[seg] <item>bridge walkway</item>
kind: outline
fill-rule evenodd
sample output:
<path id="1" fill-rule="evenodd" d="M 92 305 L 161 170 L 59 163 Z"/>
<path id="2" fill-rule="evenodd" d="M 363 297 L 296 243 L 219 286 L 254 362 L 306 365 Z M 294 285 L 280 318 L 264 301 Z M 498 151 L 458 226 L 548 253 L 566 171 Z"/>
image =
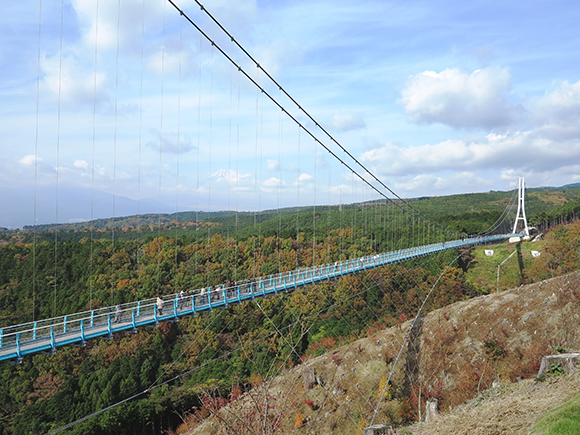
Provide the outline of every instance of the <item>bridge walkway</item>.
<path id="1" fill-rule="evenodd" d="M 68 345 L 84 345 L 87 340 L 100 337 L 109 338 L 116 332 L 136 331 L 141 326 L 156 325 L 161 321 L 177 321 L 180 317 L 191 316 L 251 300 L 293 290 L 299 287 L 310 285 L 375 268 L 447 250 L 502 241 L 514 236 L 514 234 L 497 235 L 476 237 L 437 243 L 352 259 L 270 275 L 240 282 L 229 288 L 224 285 L 215 288 L 188 290 L 186 297 L 175 294 L 163 296 L 164 309 L 158 310 L 156 298 L 124 304 L 121 309 L 110 307 L 6 327 L 0 330 L 0 361 L 14 360 L 21 361 L 24 356 L 41 352 L 55 353 L 58 347 Z"/>

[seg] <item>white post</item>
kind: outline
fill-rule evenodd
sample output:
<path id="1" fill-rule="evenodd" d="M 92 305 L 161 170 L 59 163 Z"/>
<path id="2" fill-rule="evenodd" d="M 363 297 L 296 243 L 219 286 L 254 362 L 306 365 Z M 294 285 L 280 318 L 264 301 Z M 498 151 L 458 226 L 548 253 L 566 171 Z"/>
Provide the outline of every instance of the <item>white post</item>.
<path id="1" fill-rule="evenodd" d="M 498 263 L 497 275 L 496 288 L 496 292 L 499 292 L 499 281 L 500 267 L 510 258 L 518 251 L 516 250 L 514 250 L 508 257 L 499 264 Z"/>

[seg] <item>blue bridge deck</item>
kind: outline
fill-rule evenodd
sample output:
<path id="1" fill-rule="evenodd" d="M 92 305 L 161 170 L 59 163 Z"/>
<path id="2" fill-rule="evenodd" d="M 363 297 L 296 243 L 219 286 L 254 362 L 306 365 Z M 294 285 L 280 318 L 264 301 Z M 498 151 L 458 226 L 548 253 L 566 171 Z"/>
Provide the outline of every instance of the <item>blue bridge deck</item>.
<path id="1" fill-rule="evenodd" d="M 0 330 L 0 361 L 13 360 L 21 361 L 24 356 L 41 352 L 55 352 L 57 347 L 73 344 L 84 344 L 86 340 L 101 337 L 110 337 L 114 332 L 135 331 L 139 326 L 154 325 L 161 321 L 176 320 L 180 317 L 189 316 L 219 308 L 225 308 L 229 305 L 251 300 L 336 278 L 374 268 L 451 249 L 503 241 L 518 234 L 504 234 L 469 238 L 421 246 L 290 271 L 245 281 L 228 288 L 221 286 L 208 289 L 199 289 L 187 292 L 187 296 L 181 298 L 178 294 L 164 295 L 164 308 L 159 311 L 155 298 L 124 304 L 121 310 L 111 307 L 7 327 Z"/>

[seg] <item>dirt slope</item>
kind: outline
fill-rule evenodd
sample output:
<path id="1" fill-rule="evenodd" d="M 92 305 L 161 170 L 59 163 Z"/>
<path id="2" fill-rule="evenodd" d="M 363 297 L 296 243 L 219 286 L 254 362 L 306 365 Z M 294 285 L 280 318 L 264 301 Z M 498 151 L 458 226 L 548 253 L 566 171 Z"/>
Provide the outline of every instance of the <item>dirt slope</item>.
<path id="1" fill-rule="evenodd" d="M 579 391 L 580 377 L 575 374 L 539 383 L 533 381 L 543 355 L 557 353 L 555 348 L 580 349 L 580 271 L 549 280 L 457 303 L 431 313 L 421 319 L 411 337 L 411 345 L 401 355 L 385 399 L 380 405 L 375 422 L 398 425 L 400 433 L 426 434 L 526 434 L 543 412 L 568 400 Z M 268 416 L 278 416 L 280 420 L 279 433 L 345 434 L 358 432 L 369 423 L 386 380 L 392 369 L 410 322 L 397 327 L 369 332 L 368 336 L 283 372 L 262 389 L 272 404 Z M 247 420 L 263 412 L 256 406 L 264 400 L 251 400 L 247 394 L 220 411 L 222 418 L 233 420 L 243 414 Z M 405 421 L 424 417 L 426 398 L 439 399 L 443 419 L 428 424 L 422 423 L 404 428 Z M 220 424 L 212 417 L 199 423 L 192 420 L 178 429 L 178 433 L 214 434 L 221 433 Z M 304 383 L 305 372 L 315 372 L 319 382 L 311 388 Z M 298 419 L 303 419 L 304 425 L 296 429 Z M 501 387 L 491 388 L 495 383 L 500 383 Z"/>
<path id="2" fill-rule="evenodd" d="M 551 377 L 542 382 L 530 379 L 514 383 L 501 384 L 483 392 L 470 402 L 442 415 L 440 419 L 427 423 L 418 423 L 400 431 L 417 435 L 426 435 L 443 434 L 456 435 L 533 434 L 532 428 L 545 412 L 575 397 L 580 391 L 580 373 L 575 372 L 556 377 Z"/>

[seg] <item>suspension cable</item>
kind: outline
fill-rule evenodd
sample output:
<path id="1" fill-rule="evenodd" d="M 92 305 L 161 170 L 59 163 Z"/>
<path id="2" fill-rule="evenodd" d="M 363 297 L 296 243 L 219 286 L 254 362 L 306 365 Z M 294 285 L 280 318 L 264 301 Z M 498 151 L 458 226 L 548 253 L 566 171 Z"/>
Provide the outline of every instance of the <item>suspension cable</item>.
<path id="1" fill-rule="evenodd" d="M 507 205 L 500 216 L 493 225 L 492 225 L 486 230 L 478 234 L 483 235 L 489 234 L 501 225 L 506 219 L 508 214 L 514 209 L 515 205 L 516 191 L 514 190 L 511 198 Z"/>
<path id="2" fill-rule="evenodd" d="M 316 265 L 315 253 L 316 241 L 316 208 L 317 186 L 317 177 L 318 179 L 317 172 L 317 151 L 314 146 L 314 162 L 313 169 L 314 175 L 313 184 L 314 188 L 313 197 L 313 224 L 312 247 L 312 266 Z"/>
<path id="3" fill-rule="evenodd" d="M 115 227 L 114 222 L 116 214 L 116 171 L 117 149 L 117 134 L 118 96 L 119 64 L 120 27 L 120 10 L 121 4 L 119 0 L 117 2 L 117 33 L 116 56 L 115 92 L 114 115 L 114 127 L 113 150 L 113 187 L 112 204 L 113 224 L 111 227 L 111 242 L 112 240 L 111 249 L 111 305 L 114 305 L 114 293 L 115 279 L 114 275 L 115 271 L 114 267 L 115 245 Z"/>
<path id="4" fill-rule="evenodd" d="M 211 228 L 211 196 L 212 156 L 213 134 L 213 97 L 214 75 L 214 46 L 212 45 L 210 49 L 211 51 L 210 74 L 210 85 L 209 129 L 208 164 L 208 192 L 207 201 L 208 199 L 207 208 L 208 210 L 206 226 L 207 224 L 207 246 L 206 251 L 207 259 L 206 274 L 207 286 L 210 286 L 210 269 L 209 265 L 211 262 L 210 236 Z"/>
<path id="5" fill-rule="evenodd" d="M 90 250 L 90 268 L 91 276 L 89 286 L 89 310 L 92 310 L 92 306 L 94 283 L 94 279 L 93 275 L 94 269 L 94 197 L 95 175 L 95 160 L 96 138 L 96 112 L 97 90 L 97 63 L 99 27 L 99 0 L 96 1 L 95 28 L 94 71 L 93 88 L 93 121 L 92 144 L 91 186 L 91 221 L 90 230 L 91 237 Z"/>
<path id="6" fill-rule="evenodd" d="M 162 172 L 163 168 L 162 163 L 163 139 L 164 89 L 165 65 L 166 21 L 166 3 L 164 3 L 163 18 L 163 29 L 161 59 L 161 82 L 160 105 L 160 124 L 159 147 L 159 160 L 158 165 L 159 171 L 158 178 L 158 202 L 157 225 L 157 296 L 160 296 L 161 254 L 161 207 L 162 185 Z"/>
<path id="7" fill-rule="evenodd" d="M 199 51 L 200 55 L 199 57 L 198 80 L 198 99 L 197 106 L 198 110 L 197 115 L 197 147 L 196 190 L 196 227 L 195 231 L 196 235 L 195 240 L 198 245 L 200 239 L 199 232 L 200 228 L 199 211 L 199 200 L 200 178 L 200 159 L 201 137 L 201 113 L 202 65 L 201 56 L 203 39 L 201 33 L 199 36 Z M 195 274 L 198 275 L 198 253 L 199 249 L 195 249 Z M 201 19 L 201 11 L 200 13 L 200 21 Z"/>
<path id="8" fill-rule="evenodd" d="M 253 247 L 252 251 L 253 255 L 253 265 L 252 276 L 256 277 L 256 248 L 257 226 L 258 193 L 258 153 L 259 131 L 259 98 L 260 94 L 258 89 L 256 89 L 255 117 L 256 119 L 255 139 L 254 148 L 254 199 L 253 222 Z M 256 80 L 259 80 L 259 70 L 256 70 Z"/>
<path id="9" fill-rule="evenodd" d="M 299 268 L 300 260 L 299 262 L 300 254 L 299 227 L 300 209 L 300 186 L 301 182 L 300 178 L 301 174 L 300 155 L 301 151 L 301 131 L 298 127 L 298 138 L 297 142 L 298 146 L 298 173 L 299 175 L 297 184 L 296 182 L 297 190 L 297 197 L 296 220 L 296 260 L 295 262 L 297 270 Z"/>
<path id="10" fill-rule="evenodd" d="M 278 153 L 278 177 L 277 208 L 277 218 L 278 218 L 276 247 L 277 249 L 277 267 L 278 273 L 281 273 L 281 261 L 280 257 L 281 251 L 281 211 L 280 206 L 282 183 L 282 174 L 281 169 L 282 163 L 281 154 L 283 139 L 283 125 L 282 112 L 280 111 L 278 115 L 279 128 Z"/>
<path id="11" fill-rule="evenodd" d="M 264 73 L 271 82 L 276 85 L 283 94 L 303 113 L 333 142 L 353 161 L 367 174 L 400 201 L 424 219 L 428 220 L 430 219 L 399 196 L 377 177 L 357 159 L 342 145 L 299 104 L 249 53 L 198 0 L 193 0 L 198 4 L 200 8 L 240 49 L 256 66 L 260 70 Z M 388 197 L 356 171 L 327 146 L 324 144 L 294 116 L 287 111 L 282 105 L 255 81 L 213 40 L 196 24 L 192 21 L 190 17 L 171 0 L 166 0 L 174 6 L 174 8 L 214 46 L 232 63 L 256 86 L 276 105 L 311 136 L 314 140 L 343 165 L 347 166 L 353 173 L 380 195 L 386 198 Z M 440 225 L 435 223 L 442 231 L 454 234 L 455 233 Z M 400 204 L 397 205 L 402 208 Z"/>
<path id="12" fill-rule="evenodd" d="M 63 36 L 64 14 L 64 0 L 61 0 L 61 7 L 60 34 L 59 74 L 58 87 L 57 141 L 56 144 L 56 189 L 55 212 L 54 243 L 54 272 L 53 301 L 53 317 L 56 317 L 57 284 L 58 276 L 58 271 L 57 267 L 58 259 L 58 241 L 59 197 L 59 184 L 60 162 L 60 140 L 61 118 L 61 102 L 62 80 Z"/>
<path id="13" fill-rule="evenodd" d="M 181 111 L 181 104 L 182 58 L 182 42 L 183 38 L 182 31 L 182 20 L 180 20 L 179 56 L 178 90 L 177 139 L 176 180 L 176 219 L 177 223 L 175 227 L 175 249 L 174 258 L 175 270 L 174 289 L 175 293 L 179 293 L 180 282 L 179 284 L 178 261 L 178 250 L 179 252 L 178 238 L 180 225 L 179 212 L 179 187 L 180 165 L 180 155 Z"/>
<path id="14" fill-rule="evenodd" d="M 229 75 L 230 73 L 229 82 L 229 114 L 228 137 L 228 166 L 227 179 L 228 188 L 227 199 L 227 234 L 226 241 L 227 253 L 226 257 L 227 277 L 228 282 L 232 281 L 231 270 L 230 239 L 231 219 L 231 204 L 232 176 L 231 162 L 232 158 L 232 129 L 233 107 L 233 65 L 230 63 Z M 232 45 L 230 45 L 230 52 L 232 52 Z"/>
<path id="15" fill-rule="evenodd" d="M 36 319 L 36 287 L 37 267 L 36 263 L 37 237 L 37 195 L 38 173 L 38 153 L 39 131 L 39 113 L 40 91 L 41 49 L 42 10 L 42 0 L 39 1 L 38 42 L 37 67 L 36 96 L 36 110 L 35 133 L 35 147 L 34 170 L 34 195 L 33 218 L 33 300 L 32 317 L 33 323 Z"/>
<path id="16" fill-rule="evenodd" d="M 236 191 L 235 200 L 235 241 L 234 246 L 235 250 L 234 275 L 234 282 L 237 282 L 238 249 L 238 227 L 239 223 L 238 220 L 239 216 L 238 207 L 239 175 L 239 168 L 240 128 L 240 95 L 241 91 L 240 84 L 240 75 L 238 72 L 237 77 L 237 120 L 236 143 L 236 152 L 235 193 Z"/>
<path id="17" fill-rule="evenodd" d="M 144 61 L 144 37 L 145 5 L 145 0 L 143 0 L 142 3 L 141 38 L 141 53 L 140 76 L 139 122 L 139 133 L 138 156 L 138 190 L 137 213 L 137 228 L 140 228 L 141 220 L 141 177 L 142 155 L 142 129 L 143 107 L 143 83 Z M 139 267 L 141 242 L 137 241 L 136 258 L 137 280 L 137 298 L 139 301 L 140 280 Z"/>

